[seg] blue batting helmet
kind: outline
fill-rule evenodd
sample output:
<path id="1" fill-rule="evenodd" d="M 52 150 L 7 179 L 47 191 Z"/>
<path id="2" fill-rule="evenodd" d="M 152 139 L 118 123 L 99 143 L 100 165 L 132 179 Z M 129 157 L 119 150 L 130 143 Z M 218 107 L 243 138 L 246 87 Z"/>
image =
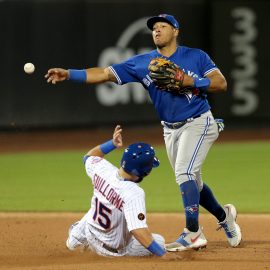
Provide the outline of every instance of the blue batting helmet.
<path id="1" fill-rule="evenodd" d="M 137 176 L 141 178 L 142 178 L 148 175 L 151 171 L 153 167 L 158 167 L 160 163 L 158 159 L 155 155 L 155 153 L 154 148 L 150 145 L 146 143 L 138 142 L 140 143 L 135 143 L 128 146 L 125 150 L 123 154 L 121 162 L 121 166 L 126 172 Z"/>

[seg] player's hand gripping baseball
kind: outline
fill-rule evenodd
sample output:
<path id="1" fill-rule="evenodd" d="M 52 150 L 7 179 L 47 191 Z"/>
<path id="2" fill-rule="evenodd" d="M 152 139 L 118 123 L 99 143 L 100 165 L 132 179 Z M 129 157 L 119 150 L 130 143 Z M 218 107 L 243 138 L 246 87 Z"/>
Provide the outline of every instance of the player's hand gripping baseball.
<path id="1" fill-rule="evenodd" d="M 48 83 L 57 84 L 55 83 L 60 82 L 68 79 L 69 78 L 69 74 L 68 70 L 67 70 L 60 68 L 52 68 L 51 70 L 50 68 L 45 76 L 45 79 L 46 77 Z"/>
<path id="2" fill-rule="evenodd" d="M 119 125 L 118 124 L 115 128 L 113 135 L 113 144 L 118 148 L 122 147 L 123 146 L 122 135 L 122 127 Z"/>

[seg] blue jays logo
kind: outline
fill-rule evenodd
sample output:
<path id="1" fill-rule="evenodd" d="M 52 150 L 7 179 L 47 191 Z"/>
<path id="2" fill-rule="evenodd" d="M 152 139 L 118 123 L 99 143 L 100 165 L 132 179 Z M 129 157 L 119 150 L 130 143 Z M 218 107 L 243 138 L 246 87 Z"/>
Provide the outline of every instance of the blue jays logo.
<path id="1" fill-rule="evenodd" d="M 192 205 L 185 208 L 185 211 L 190 213 L 191 214 L 195 213 L 196 211 L 197 213 L 199 209 L 197 204 L 193 205 Z"/>

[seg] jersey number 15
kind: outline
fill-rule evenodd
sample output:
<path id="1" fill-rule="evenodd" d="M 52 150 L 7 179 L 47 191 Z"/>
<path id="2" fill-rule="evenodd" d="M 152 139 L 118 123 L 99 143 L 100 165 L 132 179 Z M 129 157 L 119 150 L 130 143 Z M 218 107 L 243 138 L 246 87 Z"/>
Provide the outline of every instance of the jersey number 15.
<path id="1" fill-rule="evenodd" d="M 112 210 L 107 207 L 102 203 L 98 201 L 98 198 L 95 198 L 95 202 L 96 206 L 95 211 L 93 217 L 94 221 L 98 220 L 97 221 L 102 228 L 106 229 L 110 228 L 111 222 L 110 217 L 109 219 L 110 214 L 111 216 Z"/>

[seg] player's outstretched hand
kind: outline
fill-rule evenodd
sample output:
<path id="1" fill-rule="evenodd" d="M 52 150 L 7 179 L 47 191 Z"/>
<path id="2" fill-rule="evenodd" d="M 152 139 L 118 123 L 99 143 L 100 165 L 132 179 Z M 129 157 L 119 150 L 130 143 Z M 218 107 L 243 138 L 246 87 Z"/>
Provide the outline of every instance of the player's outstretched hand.
<path id="1" fill-rule="evenodd" d="M 45 76 L 45 79 L 46 77 L 48 83 L 57 84 L 55 83 L 60 82 L 68 79 L 69 78 L 69 74 L 68 70 L 67 70 L 60 68 L 52 68 L 51 70 L 50 68 Z"/>
<path id="2" fill-rule="evenodd" d="M 123 146 L 122 135 L 122 127 L 119 125 L 118 124 L 115 128 L 113 135 L 113 144 L 118 148 L 122 147 Z"/>

